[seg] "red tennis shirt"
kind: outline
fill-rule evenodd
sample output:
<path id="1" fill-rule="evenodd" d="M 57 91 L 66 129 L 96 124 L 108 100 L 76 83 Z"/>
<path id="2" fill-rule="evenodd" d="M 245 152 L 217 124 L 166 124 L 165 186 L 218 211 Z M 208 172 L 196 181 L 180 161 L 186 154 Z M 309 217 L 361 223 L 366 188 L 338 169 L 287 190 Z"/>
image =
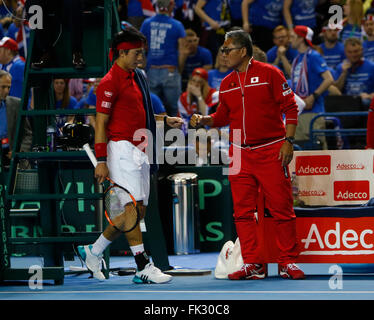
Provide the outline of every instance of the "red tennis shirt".
<path id="1" fill-rule="evenodd" d="M 144 129 L 146 126 L 146 115 L 143 103 L 143 97 L 140 89 L 134 79 L 134 73 L 125 71 L 116 62 L 100 82 L 96 92 L 97 98 L 96 107 L 96 111 L 111 115 L 107 127 L 107 138 L 114 141 L 127 140 L 137 146 L 142 141 L 134 141 L 134 133 L 139 129 Z"/>

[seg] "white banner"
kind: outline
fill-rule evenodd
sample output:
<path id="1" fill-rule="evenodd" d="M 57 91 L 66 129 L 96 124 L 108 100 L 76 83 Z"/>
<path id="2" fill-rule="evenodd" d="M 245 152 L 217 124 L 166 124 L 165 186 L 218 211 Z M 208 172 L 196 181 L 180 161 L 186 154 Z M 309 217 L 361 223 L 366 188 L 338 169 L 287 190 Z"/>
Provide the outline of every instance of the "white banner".
<path id="1" fill-rule="evenodd" d="M 307 205 L 318 206 L 359 205 L 367 202 L 374 197 L 374 150 L 319 150 L 317 151 L 295 151 L 293 160 L 289 166 L 291 177 L 294 179 L 293 184 L 294 193 L 298 195 L 298 199 L 302 201 Z"/>

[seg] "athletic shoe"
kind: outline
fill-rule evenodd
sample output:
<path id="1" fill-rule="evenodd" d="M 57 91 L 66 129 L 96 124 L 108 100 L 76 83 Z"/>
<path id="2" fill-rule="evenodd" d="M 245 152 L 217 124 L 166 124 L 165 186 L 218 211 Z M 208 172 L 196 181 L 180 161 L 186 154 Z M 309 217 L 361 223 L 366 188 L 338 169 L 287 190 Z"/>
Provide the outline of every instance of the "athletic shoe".
<path id="1" fill-rule="evenodd" d="M 92 245 L 88 245 L 84 246 L 78 246 L 78 250 L 79 254 L 83 260 L 89 270 L 93 273 L 93 277 L 101 281 L 105 280 L 105 276 L 104 275 L 101 271 L 102 266 L 103 258 L 102 254 L 97 256 L 98 255 L 94 255 L 91 251 L 92 247 Z"/>
<path id="2" fill-rule="evenodd" d="M 266 269 L 264 264 L 244 264 L 241 269 L 235 272 L 228 275 L 229 280 L 256 280 L 265 278 L 266 273 Z"/>
<path id="3" fill-rule="evenodd" d="M 300 279 L 305 279 L 305 275 L 303 271 L 294 263 L 289 263 L 287 264 L 279 264 L 278 267 L 278 272 L 281 277 L 287 279 L 291 279 L 295 280 Z"/>
<path id="4" fill-rule="evenodd" d="M 172 276 L 162 273 L 161 270 L 154 266 L 154 264 L 150 262 L 146 265 L 144 269 L 140 271 L 137 271 L 133 279 L 133 282 L 138 284 L 165 283 L 166 283 L 172 280 Z"/>

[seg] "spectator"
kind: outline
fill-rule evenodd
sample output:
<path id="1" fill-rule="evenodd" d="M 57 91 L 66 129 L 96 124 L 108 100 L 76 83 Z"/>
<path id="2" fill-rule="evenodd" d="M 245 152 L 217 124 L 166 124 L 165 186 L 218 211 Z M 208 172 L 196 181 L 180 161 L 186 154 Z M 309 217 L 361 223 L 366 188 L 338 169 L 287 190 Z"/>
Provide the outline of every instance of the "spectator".
<path id="1" fill-rule="evenodd" d="M 147 66 L 147 76 L 151 91 L 160 97 L 166 108 L 168 115 L 175 116 L 178 111 L 178 99 L 181 93 L 181 76 L 178 69 L 180 56 L 177 48 L 181 45 L 181 39 L 185 38 L 186 34 L 182 23 L 170 17 L 172 11 L 174 6 L 174 0 L 158 0 L 157 5 L 159 12 L 153 17 L 146 19 L 143 23 L 140 30 L 146 37 L 148 45 Z"/>
<path id="2" fill-rule="evenodd" d="M 53 84 L 55 103 L 55 109 L 63 109 L 70 110 L 78 108 L 77 101 L 74 97 L 70 96 L 68 80 L 62 79 L 54 79 Z M 65 123 L 74 123 L 75 117 L 71 115 L 56 115 L 55 120 L 56 129 L 58 137 L 63 135 L 62 130 Z"/>
<path id="3" fill-rule="evenodd" d="M 69 91 L 72 97 L 73 96 L 79 103 L 83 97 L 84 96 L 83 91 L 83 79 L 70 79 L 69 84 Z"/>
<path id="4" fill-rule="evenodd" d="M 19 114 L 19 110 L 21 109 L 21 102 L 20 98 L 8 96 L 11 88 L 12 76 L 7 72 L 3 70 L 0 70 L 0 134 L 1 146 L 3 149 L 3 164 L 6 168 L 9 164 L 12 154 L 17 127 L 17 122 Z M 32 140 L 32 131 L 31 126 L 27 118 L 25 118 L 20 134 L 22 138 L 20 148 L 20 152 L 27 152 L 31 150 Z M 19 166 L 23 169 L 29 167 L 28 161 L 21 161 Z"/>
<path id="5" fill-rule="evenodd" d="M 374 99 L 372 99 L 369 109 L 369 110 L 367 122 L 366 144 L 366 149 L 374 149 Z"/>
<path id="6" fill-rule="evenodd" d="M 23 32 L 26 34 L 25 41 L 23 41 L 23 35 L 19 40 L 20 27 L 22 26 L 20 22 L 17 20 L 17 22 L 13 22 L 9 27 L 5 35 L 6 36 L 13 39 L 14 40 L 18 43 L 20 56 L 21 56 L 26 59 L 26 55 L 28 44 L 29 46 L 30 31 L 29 27 L 25 26 L 23 26 L 23 28 L 21 32 Z"/>
<path id="7" fill-rule="evenodd" d="M 25 61 L 18 55 L 18 44 L 14 40 L 7 37 L 3 37 L 0 42 L 0 62 L 2 65 L 2 69 L 10 73 L 12 77 L 12 85 L 10 90 L 9 95 L 15 97 L 22 98 L 22 93 L 24 77 Z"/>
<path id="8" fill-rule="evenodd" d="M 208 73 L 205 69 L 201 68 L 197 68 L 192 72 L 192 76 L 189 81 L 187 87 L 186 91 L 179 97 L 178 104 L 179 114 L 184 121 L 183 129 L 186 134 L 191 116 L 195 113 L 205 115 L 209 115 L 209 106 L 218 102 L 212 100 L 213 94 L 216 90 L 210 87 L 208 83 Z"/>
<path id="9" fill-rule="evenodd" d="M 267 51 L 267 62 L 272 64 L 276 66 L 281 70 L 282 70 L 286 78 L 290 78 L 290 74 L 285 71 L 290 70 L 292 61 L 298 54 L 297 50 L 293 49 L 290 45 L 290 40 L 289 31 L 282 25 L 278 25 L 273 31 L 273 39 L 274 45 L 271 49 Z M 286 67 L 285 69 L 284 64 Z"/>
<path id="10" fill-rule="evenodd" d="M 242 5 L 243 29 L 251 34 L 254 44 L 264 51 L 268 51 L 273 45 L 273 37 L 272 30 L 282 23 L 282 11 L 283 1 L 279 0 L 243 0 Z"/>
<path id="11" fill-rule="evenodd" d="M 30 36 L 30 29 L 26 20 L 26 14 L 24 11 L 24 6 L 22 3 L 25 1 L 19 1 L 20 4 L 16 11 L 16 14 L 14 19 L 7 30 L 6 36 L 10 37 L 18 43 L 19 51 L 20 56 L 26 59 L 27 55 L 27 49 L 29 44 Z"/>
<path id="12" fill-rule="evenodd" d="M 191 29 L 186 29 L 186 38 L 182 42 L 180 49 L 180 60 L 179 69 L 182 75 L 182 90 L 185 90 L 188 80 L 194 69 L 200 67 L 209 70 L 211 69 L 213 64 L 212 55 L 210 51 L 206 48 L 199 46 L 199 38 L 196 33 L 196 32 Z"/>
<path id="13" fill-rule="evenodd" d="M 287 26 L 291 33 L 292 33 L 294 26 L 302 25 L 311 28 L 309 29 L 314 29 L 317 27 L 316 22 L 316 8 L 318 4 L 319 0 L 284 0 L 283 9 L 283 15 Z"/>
<path id="14" fill-rule="evenodd" d="M 311 41 L 313 37 L 313 32 L 309 27 L 303 26 L 296 26 L 291 34 L 291 45 L 300 53 L 293 61 L 291 71 L 291 87 L 294 92 L 305 101 L 304 111 L 299 116 L 299 120 L 295 136 L 296 140 L 304 141 L 309 139 L 309 126 L 312 119 L 317 113 L 324 112 L 324 103 L 323 94 L 330 86 L 333 82 L 333 78 L 323 57 L 316 51 L 312 49 L 313 45 Z M 317 130 L 325 128 L 325 121 L 321 118 L 315 122 Z M 322 149 L 327 149 L 326 138 L 321 136 Z"/>
<path id="15" fill-rule="evenodd" d="M 218 36 L 217 32 L 221 27 L 223 23 L 221 19 L 222 14 L 222 10 L 223 0 L 198 0 L 195 7 L 195 12 L 200 19 L 203 23 L 203 27 L 201 33 L 200 41 L 200 45 L 209 49 L 212 55 L 214 61 L 218 52 L 218 49 L 223 42 L 223 36 Z"/>
<path id="16" fill-rule="evenodd" d="M 0 25 L 5 27 L 7 29 L 10 24 L 11 24 L 12 20 L 12 15 L 14 15 L 17 9 L 17 0 L 2 0 L 0 6 Z"/>
<path id="17" fill-rule="evenodd" d="M 354 37 L 362 40 L 362 32 L 361 27 L 363 16 L 363 5 L 361 0 L 347 0 L 343 7 L 344 9 L 344 14 L 346 17 L 343 22 L 343 29 L 340 34 L 340 40 L 344 43 L 346 39 Z"/>
<path id="18" fill-rule="evenodd" d="M 153 108 L 154 114 L 161 115 L 167 115 L 166 110 L 160 98 L 155 94 L 151 92 L 150 94 L 152 102 L 152 106 Z"/>
<path id="19" fill-rule="evenodd" d="M 242 27 L 243 23 L 241 8 L 242 2 L 244 0 L 228 0 L 229 12 L 230 12 L 231 20 L 231 24 L 232 28 L 234 26 Z"/>
<path id="20" fill-rule="evenodd" d="M 334 73 L 335 85 L 344 95 L 360 96 L 364 105 L 369 105 L 371 100 L 374 95 L 374 64 L 363 57 L 363 48 L 360 40 L 356 38 L 350 38 L 346 40 L 344 45 L 346 58 L 348 58 L 338 65 Z"/>
<path id="21" fill-rule="evenodd" d="M 136 0 L 128 0 L 127 5 L 127 18 L 126 20 L 134 27 L 139 30 L 142 24 L 146 17 L 144 14 L 142 6 L 142 1 Z M 150 11 L 152 12 L 148 12 L 148 16 L 152 16 L 155 15 L 155 11 Z M 150 0 L 144 2 L 147 2 L 150 4 Z M 150 8 L 153 8 L 151 4 Z"/>
<path id="22" fill-rule="evenodd" d="M 201 23 L 200 19 L 195 13 L 194 8 L 197 1 L 198 0 L 177 0 L 176 3 L 176 8 L 174 18 L 180 21 L 181 21 L 185 28 L 186 29 L 192 29 L 199 34 L 201 33 Z"/>
<path id="23" fill-rule="evenodd" d="M 329 68 L 333 69 L 345 59 L 344 46 L 339 40 L 339 34 L 340 30 L 338 28 L 334 28 L 332 25 L 326 24 L 322 29 L 323 42 L 320 46 L 322 51 L 322 55 L 326 62 Z"/>
<path id="24" fill-rule="evenodd" d="M 211 70 L 208 71 L 208 82 L 209 86 L 217 90 L 219 90 L 219 89 L 221 82 L 232 70 L 227 67 L 224 62 L 221 51 L 219 51 L 216 58 L 215 68 Z"/>
<path id="25" fill-rule="evenodd" d="M 96 91 L 99 84 L 102 78 L 92 78 L 87 80 L 92 81 L 89 90 L 86 94 L 86 96 L 81 99 L 77 104 L 78 105 L 74 108 L 77 109 L 86 108 L 91 109 L 95 109 L 96 107 Z M 85 116 L 77 116 L 77 120 L 90 125 L 95 129 L 96 119 L 94 115 L 87 115 Z"/>
<path id="26" fill-rule="evenodd" d="M 370 13 L 367 14 L 363 22 L 363 27 L 367 38 L 363 43 L 363 54 L 364 58 L 372 62 L 374 62 L 374 11 L 370 10 Z"/>

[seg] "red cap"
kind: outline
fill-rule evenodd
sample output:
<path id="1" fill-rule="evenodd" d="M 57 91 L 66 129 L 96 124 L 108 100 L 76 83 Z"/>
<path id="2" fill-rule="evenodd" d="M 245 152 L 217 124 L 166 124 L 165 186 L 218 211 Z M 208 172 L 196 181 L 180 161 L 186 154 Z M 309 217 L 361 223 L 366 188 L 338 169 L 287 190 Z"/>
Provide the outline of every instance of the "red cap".
<path id="1" fill-rule="evenodd" d="M 195 68 L 192 73 L 192 76 L 196 76 L 195 75 L 199 76 L 207 81 L 208 81 L 208 72 L 203 68 Z"/>
<path id="2" fill-rule="evenodd" d="M 294 32 L 299 36 L 304 38 L 309 45 L 309 46 L 313 47 L 312 40 L 314 33 L 312 29 L 306 26 L 302 26 L 300 25 L 295 27 L 294 28 Z"/>
<path id="3" fill-rule="evenodd" d="M 18 51 L 18 45 L 16 41 L 8 37 L 3 37 L 0 41 L 0 47 L 4 47 L 9 49 L 13 51 Z"/>

